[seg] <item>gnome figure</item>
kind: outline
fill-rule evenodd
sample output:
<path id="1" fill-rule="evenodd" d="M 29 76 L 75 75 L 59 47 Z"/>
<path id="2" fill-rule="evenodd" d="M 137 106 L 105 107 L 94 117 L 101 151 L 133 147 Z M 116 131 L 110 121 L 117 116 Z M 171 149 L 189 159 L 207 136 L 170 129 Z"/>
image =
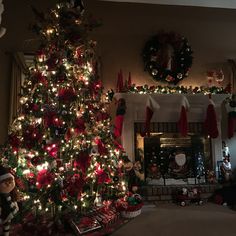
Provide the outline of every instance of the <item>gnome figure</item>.
<path id="1" fill-rule="evenodd" d="M 19 209 L 16 200 L 16 194 L 15 181 L 14 176 L 10 173 L 9 169 L 6 168 L 0 165 L 0 223 L 2 226 L 2 233 L 0 233 L 0 235 L 7 236 L 9 235 L 11 220 L 12 220 Z"/>

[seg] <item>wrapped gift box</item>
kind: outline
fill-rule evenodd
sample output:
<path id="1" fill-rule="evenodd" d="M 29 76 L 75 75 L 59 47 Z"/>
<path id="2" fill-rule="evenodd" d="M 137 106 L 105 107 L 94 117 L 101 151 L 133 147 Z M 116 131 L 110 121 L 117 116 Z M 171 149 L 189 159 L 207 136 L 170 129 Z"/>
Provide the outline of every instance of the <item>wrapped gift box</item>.
<path id="1" fill-rule="evenodd" d="M 94 217 L 90 217 L 87 216 L 76 219 L 73 219 L 70 223 L 72 227 L 73 228 L 75 233 L 78 235 L 84 234 L 91 231 L 96 230 L 100 228 L 101 228 L 101 226 L 99 222 Z"/>

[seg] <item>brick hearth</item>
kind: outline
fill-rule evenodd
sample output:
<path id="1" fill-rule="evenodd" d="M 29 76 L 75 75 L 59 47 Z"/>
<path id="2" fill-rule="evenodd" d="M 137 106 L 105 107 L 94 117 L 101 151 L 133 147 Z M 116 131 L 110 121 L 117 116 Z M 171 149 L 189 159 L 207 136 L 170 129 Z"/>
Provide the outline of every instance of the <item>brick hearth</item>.
<path id="1" fill-rule="evenodd" d="M 214 184 L 203 184 L 201 185 L 191 185 L 171 186 L 164 186 L 150 185 L 142 186 L 141 190 L 141 194 L 144 199 L 144 201 L 149 202 L 172 202 L 173 200 L 173 194 L 177 192 L 176 191 L 185 187 L 189 189 L 196 188 L 200 188 L 201 192 L 201 197 L 206 200 L 211 197 L 215 190 L 221 186 Z"/>

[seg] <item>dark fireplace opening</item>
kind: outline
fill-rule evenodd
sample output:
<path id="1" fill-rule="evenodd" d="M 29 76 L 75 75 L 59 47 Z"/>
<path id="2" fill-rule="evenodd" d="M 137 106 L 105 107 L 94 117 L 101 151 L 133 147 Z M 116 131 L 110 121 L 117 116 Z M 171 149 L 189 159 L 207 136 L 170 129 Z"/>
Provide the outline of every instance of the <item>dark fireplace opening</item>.
<path id="1" fill-rule="evenodd" d="M 143 123 L 135 123 L 135 156 L 136 160 L 141 162 L 145 175 L 146 182 L 150 184 L 165 185 L 194 184 L 205 183 L 207 170 L 212 169 L 211 146 L 210 139 L 204 136 L 202 127 L 202 123 L 190 123 L 189 132 L 186 137 L 182 137 L 178 132 L 176 123 L 156 123 L 152 124 L 150 137 L 141 137 Z"/>

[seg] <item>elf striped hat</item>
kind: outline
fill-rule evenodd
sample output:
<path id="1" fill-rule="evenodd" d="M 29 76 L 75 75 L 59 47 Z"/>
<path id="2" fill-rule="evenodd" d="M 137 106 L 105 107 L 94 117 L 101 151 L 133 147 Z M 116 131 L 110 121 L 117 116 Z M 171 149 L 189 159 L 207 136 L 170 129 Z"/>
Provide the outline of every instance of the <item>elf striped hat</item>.
<path id="1" fill-rule="evenodd" d="M 14 180 L 14 176 L 10 173 L 10 169 L 4 167 L 0 165 L 0 182 L 4 180 L 9 178 L 13 178 Z"/>

